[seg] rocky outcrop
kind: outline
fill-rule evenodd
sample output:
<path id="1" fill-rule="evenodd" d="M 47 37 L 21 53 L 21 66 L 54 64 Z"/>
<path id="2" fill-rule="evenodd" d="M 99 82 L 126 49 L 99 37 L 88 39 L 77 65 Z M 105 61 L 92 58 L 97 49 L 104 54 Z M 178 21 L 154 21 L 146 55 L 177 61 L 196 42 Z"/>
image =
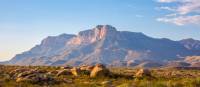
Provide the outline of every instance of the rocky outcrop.
<path id="1" fill-rule="evenodd" d="M 81 72 L 82 71 L 78 68 L 75 67 L 71 69 L 71 73 L 75 76 L 79 76 Z"/>
<path id="2" fill-rule="evenodd" d="M 140 69 L 136 72 L 135 77 L 140 77 L 151 76 L 151 72 L 147 69 Z"/>
<path id="3" fill-rule="evenodd" d="M 78 36 L 72 39 L 72 40 L 68 42 L 68 44 L 77 45 L 84 44 L 93 43 L 100 40 L 107 38 L 105 37 L 109 37 L 112 36 L 113 38 L 117 31 L 117 30 L 113 27 L 109 25 L 99 25 L 94 28 L 95 29 L 83 31 L 79 32 L 79 34 L 77 35 Z"/>
<path id="4" fill-rule="evenodd" d="M 18 69 L 14 70 L 11 72 L 10 73 L 11 77 L 17 81 L 15 82 L 25 82 L 38 83 L 42 83 L 40 82 L 45 83 L 52 83 L 52 84 L 57 82 L 55 79 L 48 74 L 47 75 L 47 71 L 45 70 L 37 69 L 38 68 L 34 69 Z"/>
<path id="5" fill-rule="evenodd" d="M 62 69 L 64 70 L 59 70 L 57 74 L 57 76 L 66 75 L 72 75 L 71 71 L 68 69 Z"/>
<path id="6" fill-rule="evenodd" d="M 80 66 L 80 70 L 85 71 L 93 71 L 91 70 L 95 67 L 94 66 L 84 65 L 82 66 Z"/>
<path id="7" fill-rule="evenodd" d="M 109 71 L 105 66 L 101 64 L 99 64 L 95 65 L 95 66 L 91 72 L 90 77 L 95 78 L 93 77 L 104 76 L 109 76 L 110 72 Z"/>

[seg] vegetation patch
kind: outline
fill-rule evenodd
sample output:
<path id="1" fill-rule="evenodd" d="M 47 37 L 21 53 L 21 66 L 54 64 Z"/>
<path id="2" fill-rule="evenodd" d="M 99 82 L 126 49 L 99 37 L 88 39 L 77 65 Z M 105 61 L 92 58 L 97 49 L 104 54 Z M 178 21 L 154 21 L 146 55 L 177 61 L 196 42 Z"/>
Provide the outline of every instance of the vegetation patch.
<path id="1" fill-rule="evenodd" d="M 98 64 L 94 66 L 90 66 L 90 68 L 83 68 L 87 66 L 72 67 L 62 68 L 64 67 L 48 66 L 7 66 L 1 65 L 0 68 L 0 87 L 42 87 L 46 86 L 51 87 L 200 87 L 200 70 L 187 70 L 170 68 L 164 69 L 158 68 L 160 69 L 144 69 L 122 68 L 108 68 L 101 64 Z"/>

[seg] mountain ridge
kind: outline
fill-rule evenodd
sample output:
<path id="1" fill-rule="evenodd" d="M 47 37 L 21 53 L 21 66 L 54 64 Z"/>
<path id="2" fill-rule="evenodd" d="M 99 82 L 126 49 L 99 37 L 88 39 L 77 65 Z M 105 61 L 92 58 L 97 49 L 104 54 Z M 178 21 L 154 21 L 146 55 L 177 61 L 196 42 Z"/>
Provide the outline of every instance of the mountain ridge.
<path id="1" fill-rule="evenodd" d="M 73 65 L 81 65 L 85 64 L 88 65 L 92 65 L 98 63 L 102 63 L 107 65 L 116 66 L 140 66 L 140 64 L 143 66 L 149 65 L 153 63 L 157 66 L 161 66 L 166 63 L 170 61 L 184 61 L 181 58 L 188 56 L 196 56 L 200 55 L 200 49 L 196 47 L 198 47 L 200 43 L 196 40 L 189 41 L 187 40 L 175 41 L 168 39 L 161 39 L 149 37 L 142 33 L 133 32 L 125 31 L 119 31 L 114 27 L 110 25 L 97 25 L 95 28 L 79 32 L 77 35 L 62 34 L 62 35 L 52 37 L 48 37 L 42 41 L 40 45 L 37 45 L 30 50 L 21 54 L 17 55 L 9 61 L 9 64 L 26 65 L 64 65 L 68 64 Z M 187 48 L 188 44 L 191 49 Z M 191 46 L 190 44 L 196 44 Z"/>

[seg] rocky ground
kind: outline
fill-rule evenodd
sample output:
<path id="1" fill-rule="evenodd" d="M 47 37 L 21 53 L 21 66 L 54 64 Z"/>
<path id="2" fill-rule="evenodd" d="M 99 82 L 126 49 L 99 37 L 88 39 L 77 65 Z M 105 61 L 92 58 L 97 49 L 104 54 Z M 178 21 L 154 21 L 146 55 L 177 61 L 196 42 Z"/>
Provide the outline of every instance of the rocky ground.
<path id="1" fill-rule="evenodd" d="M 0 87 L 200 87 L 200 70 L 195 70 L 196 68 L 191 69 L 185 68 L 174 68 L 144 69 L 122 68 L 112 68 L 110 67 L 108 68 L 101 64 L 97 64 L 94 66 L 89 66 L 85 65 L 77 67 L 67 66 L 58 67 L 56 66 L 7 66 L 1 65 L 0 68 Z"/>

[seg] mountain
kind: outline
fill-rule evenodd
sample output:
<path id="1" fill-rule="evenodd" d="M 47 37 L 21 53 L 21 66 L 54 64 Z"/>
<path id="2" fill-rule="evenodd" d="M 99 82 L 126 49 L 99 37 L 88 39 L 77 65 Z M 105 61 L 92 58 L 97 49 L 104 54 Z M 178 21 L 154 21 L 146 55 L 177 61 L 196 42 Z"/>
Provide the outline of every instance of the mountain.
<path id="1" fill-rule="evenodd" d="M 189 50 L 196 50 L 200 51 L 200 41 L 199 40 L 195 40 L 191 38 L 187 39 L 184 39 L 179 42 L 185 46 L 183 47 L 185 47 Z"/>
<path id="2" fill-rule="evenodd" d="M 184 61 L 184 58 L 188 56 L 199 55 L 200 51 L 199 45 L 200 41 L 196 40 L 187 40 L 187 39 L 179 41 L 173 41 L 169 39 L 164 38 L 160 39 L 147 36 L 142 33 L 134 32 L 123 31 L 119 31 L 114 27 L 110 25 L 99 25 L 95 27 L 95 28 L 79 32 L 78 35 L 63 34 L 58 36 L 48 37 L 42 41 L 40 45 L 37 45 L 30 50 L 17 55 L 10 60 L 8 64 L 25 65 L 54 65 L 54 66 L 67 64 L 74 65 L 80 65 L 84 64 L 91 65 L 98 63 L 101 63 L 112 66 L 148 66 L 157 67 L 162 66 L 172 61 Z"/>

